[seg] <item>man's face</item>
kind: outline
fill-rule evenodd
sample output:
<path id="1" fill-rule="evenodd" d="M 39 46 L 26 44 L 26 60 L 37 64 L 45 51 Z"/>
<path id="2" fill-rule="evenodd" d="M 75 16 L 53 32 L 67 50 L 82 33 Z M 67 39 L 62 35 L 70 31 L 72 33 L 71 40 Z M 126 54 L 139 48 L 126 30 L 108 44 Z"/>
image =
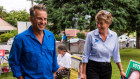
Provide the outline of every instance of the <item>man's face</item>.
<path id="1" fill-rule="evenodd" d="M 35 12 L 35 13 L 34 17 L 30 17 L 30 20 L 32 24 L 33 29 L 37 31 L 43 31 L 47 24 L 47 12 L 44 12 L 46 11 L 36 9 L 34 12 Z"/>

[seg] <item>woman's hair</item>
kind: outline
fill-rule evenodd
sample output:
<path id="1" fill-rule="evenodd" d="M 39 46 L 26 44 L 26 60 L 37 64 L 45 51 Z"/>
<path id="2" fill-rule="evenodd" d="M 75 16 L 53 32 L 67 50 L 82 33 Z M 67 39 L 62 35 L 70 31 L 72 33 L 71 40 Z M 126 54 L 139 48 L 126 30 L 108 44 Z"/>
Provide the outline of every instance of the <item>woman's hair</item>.
<path id="1" fill-rule="evenodd" d="M 72 53 L 68 50 L 67 49 L 65 45 L 63 44 L 59 44 L 61 45 L 58 45 L 57 49 L 58 47 L 58 49 L 63 51 L 66 52 L 70 53 L 70 54 Z"/>
<path id="2" fill-rule="evenodd" d="M 104 21 L 108 24 L 112 24 L 113 18 L 110 12 L 106 10 L 102 10 L 98 12 L 95 17 L 96 22 L 100 21 L 101 20 L 106 20 Z"/>

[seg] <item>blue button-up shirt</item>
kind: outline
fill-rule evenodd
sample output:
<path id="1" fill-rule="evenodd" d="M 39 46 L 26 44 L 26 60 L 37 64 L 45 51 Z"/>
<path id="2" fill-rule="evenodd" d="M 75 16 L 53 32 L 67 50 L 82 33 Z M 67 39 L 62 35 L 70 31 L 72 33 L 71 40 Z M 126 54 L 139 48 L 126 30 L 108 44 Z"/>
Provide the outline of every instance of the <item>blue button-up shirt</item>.
<path id="1" fill-rule="evenodd" d="M 88 33 L 87 36 L 85 46 L 84 45 L 84 50 L 82 58 L 82 62 L 84 63 L 88 63 L 88 60 L 92 60 L 98 62 L 111 62 L 111 58 L 113 55 L 113 59 L 115 63 L 122 61 L 120 59 L 119 48 L 118 41 L 118 37 L 116 33 L 108 29 L 108 35 L 106 41 L 104 42 L 101 37 L 97 28 L 96 30 L 94 30 Z"/>
<path id="2" fill-rule="evenodd" d="M 22 33 L 17 35 L 14 40 L 10 53 L 9 58 L 9 64 L 12 70 L 14 77 L 18 77 L 22 75 L 24 78 L 25 79 L 53 79 L 53 72 L 56 72 L 59 67 L 57 64 L 56 49 L 56 45 L 54 36 L 50 31 L 44 30 L 44 34 L 42 46 L 41 44 L 33 33 L 32 29 L 30 26 L 27 30 Z"/>

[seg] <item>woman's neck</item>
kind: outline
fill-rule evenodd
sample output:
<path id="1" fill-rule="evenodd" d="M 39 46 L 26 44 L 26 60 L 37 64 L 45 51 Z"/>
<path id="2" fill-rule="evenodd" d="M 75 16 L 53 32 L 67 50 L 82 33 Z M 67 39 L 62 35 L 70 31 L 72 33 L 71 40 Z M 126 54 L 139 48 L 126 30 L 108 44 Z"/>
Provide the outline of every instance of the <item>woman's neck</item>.
<path id="1" fill-rule="evenodd" d="M 104 42 L 105 42 L 108 35 L 108 30 L 104 30 L 104 31 L 98 33 L 101 35 L 101 36 Z"/>

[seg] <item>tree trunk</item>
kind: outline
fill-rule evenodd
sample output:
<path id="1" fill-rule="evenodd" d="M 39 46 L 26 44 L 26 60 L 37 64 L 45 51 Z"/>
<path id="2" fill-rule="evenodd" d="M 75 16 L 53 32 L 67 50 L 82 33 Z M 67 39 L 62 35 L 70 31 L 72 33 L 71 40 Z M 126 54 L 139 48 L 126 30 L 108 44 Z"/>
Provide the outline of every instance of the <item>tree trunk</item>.
<path id="1" fill-rule="evenodd" d="M 140 49 L 140 32 L 137 31 L 136 40 L 136 48 L 139 49 Z"/>
<path id="2" fill-rule="evenodd" d="M 95 16 L 91 16 L 90 25 L 90 31 L 94 30 L 96 28 L 96 24 L 95 27 L 93 23 L 94 23 L 94 18 L 93 17 Z"/>

